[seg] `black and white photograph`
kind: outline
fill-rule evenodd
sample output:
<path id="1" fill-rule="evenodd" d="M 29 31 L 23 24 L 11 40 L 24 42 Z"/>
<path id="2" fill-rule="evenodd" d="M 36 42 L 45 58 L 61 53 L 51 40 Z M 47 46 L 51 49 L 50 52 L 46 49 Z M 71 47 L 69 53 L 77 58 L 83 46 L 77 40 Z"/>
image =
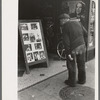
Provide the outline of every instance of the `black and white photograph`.
<path id="1" fill-rule="evenodd" d="M 40 51 L 39 53 L 40 57 L 40 59 L 45 59 L 45 55 L 44 51 Z"/>
<path id="2" fill-rule="evenodd" d="M 31 51 L 32 51 L 32 47 L 31 44 L 26 45 L 24 46 L 26 51 L 26 52 Z"/>
<path id="3" fill-rule="evenodd" d="M 21 29 L 24 30 L 28 30 L 28 28 L 27 24 L 21 24 Z"/>
<path id="4" fill-rule="evenodd" d="M 39 49 L 40 49 L 41 51 L 42 47 L 41 43 L 35 43 L 34 45 L 36 50 Z"/>
<path id="5" fill-rule="evenodd" d="M 30 40 L 31 42 L 35 42 L 36 40 L 35 34 L 34 33 L 30 33 Z"/>
<path id="6" fill-rule="evenodd" d="M 39 59 L 39 53 L 37 52 L 35 52 L 33 53 L 35 61 L 38 61 Z"/>
<path id="7" fill-rule="evenodd" d="M 36 40 L 37 42 L 41 42 L 41 38 L 39 34 L 37 34 L 37 39 Z"/>
<path id="8" fill-rule="evenodd" d="M 96 89 L 97 91 L 97 72 L 96 72 L 98 67 L 97 64 L 97 40 L 98 36 L 97 27 L 97 0 L 17 0 L 19 1 L 18 8 L 18 18 L 19 26 L 18 36 L 19 34 L 18 41 L 18 65 L 17 69 L 18 73 L 17 77 L 18 79 L 18 85 L 17 90 L 18 96 L 18 100 L 96 100 L 97 94 Z M 27 30 L 29 31 L 24 31 L 21 34 L 21 30 Z M 24 43 L 23 45 L 23 42 L 24 41 L 29 41 Z M 21 35 L 24 39 L 22 40 Z"/>
<path id="9" fill-rule="evenodd" d="M 29 62 L 33 61 L 33 57 L 32 53 L 27 53 L 27 62 Z"/>
<path id="10" fill-rule="evenodd" d="M 32 23 L 31 25 L 31 29 L 35 30 L 38 29 L 38 28 L 36 23 Z"/>
<path id="11" fill-rule="evenodd" d="M 28 33 L 26 33 L 22 35 L 23 37 L 23 41 L 29 41 L 29 37 Z"/>

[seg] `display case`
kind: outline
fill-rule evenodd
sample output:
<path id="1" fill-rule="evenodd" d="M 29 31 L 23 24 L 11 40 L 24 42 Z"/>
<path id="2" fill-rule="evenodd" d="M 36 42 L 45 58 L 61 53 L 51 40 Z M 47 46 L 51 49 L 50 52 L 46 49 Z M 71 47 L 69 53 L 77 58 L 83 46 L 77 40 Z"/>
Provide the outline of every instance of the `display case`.
<path id="1" fill-rule="evenodd" d="M 45 62 L 47 63 L 47 67 L 48 65 L 48 58 L 45 44 L 43 31 L 42 28 L 42 24 L 40 19 L 35 19 L 33 20 L 19 20 L 19 25 L 18 29 L 19 27 L 19 32 L 21 40 L 22 47 L 24 56 L 24 58 L 26 66 L 26 73 L 30 73 L 29 68 L 29 66 L 33 66 L 33 65 Z"/>
<path id="2" fill-rule="evenodd" d="M 93 0 L 91 0 L 90 3 L 89 17 L 89 21 L 88 34 L 88 49 L 96 47 L 95 46 L 95 1 Z"/>
<path id="3" fill-rule="evenodd" d="M 87 55 L 87 61 L 93 59 L 95 56 L 95 11 L 96 7 L 95 0 L 90 0 L 90 5 L 89 14 L 89 18 L 88 31 L 88 41 L 87 52 L 88 50 Z"/>

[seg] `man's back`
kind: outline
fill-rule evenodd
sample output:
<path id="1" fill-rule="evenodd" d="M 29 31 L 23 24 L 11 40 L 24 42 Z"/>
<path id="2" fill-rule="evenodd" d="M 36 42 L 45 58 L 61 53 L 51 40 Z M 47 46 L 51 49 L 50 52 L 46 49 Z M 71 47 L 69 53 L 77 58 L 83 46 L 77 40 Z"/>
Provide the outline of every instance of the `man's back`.
<path id="1" fill-rule="evenodd" d="M 62 30 L 63 34 L 63 38 L 66 45 L 67 44 L 68 47 L 69 45 L 71 50 L 72 50 L 81 45 L 84 44 L 83 31 L 82 27 L 80 22 L 76 21 L 70 21 L 66 22 L 63 26 Z"/>

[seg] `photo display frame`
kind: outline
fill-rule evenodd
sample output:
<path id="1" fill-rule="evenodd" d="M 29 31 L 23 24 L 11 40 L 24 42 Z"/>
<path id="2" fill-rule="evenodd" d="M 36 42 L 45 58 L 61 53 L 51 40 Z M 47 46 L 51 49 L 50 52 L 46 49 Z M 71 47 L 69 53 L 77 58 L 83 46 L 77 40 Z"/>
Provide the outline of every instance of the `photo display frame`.
<path id="1" fill-rule="evenodd" d="M 30 65 L 32 65 L 45 62 L 47 63 L 47 67 L 48 65 L 48 59 L 47 52 L 46 48 L 45 43 L 43 32 L 41 20 L 40 19 L 37 19 L 33 20 L 19 20 L 19 24 L 18 29 L 19 27 L 19 32 L 21 40 L 23 50 L 25 62 L 26 64 L 26 73 L 30 73 L 29 68 Z"/>

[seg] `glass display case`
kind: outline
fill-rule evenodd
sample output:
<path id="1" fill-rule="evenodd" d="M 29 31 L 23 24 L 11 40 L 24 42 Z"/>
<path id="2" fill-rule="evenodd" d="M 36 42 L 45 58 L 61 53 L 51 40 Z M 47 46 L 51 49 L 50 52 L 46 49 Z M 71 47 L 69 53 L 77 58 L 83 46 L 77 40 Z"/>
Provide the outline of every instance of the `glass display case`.
<path id="1" fill-rule="evenodd" d="M 87 53 L 87 61 L 88 61 L 94 58 L 95 56 L 95 13 L 96 5 L 95 0 L 90 0 L 90 4 L 89 8 L 90 6 L 89 13 L 89 17 L 88 30 L 88 40 Z"/>
<path id="2" fill-rule="evenodd" d="M 94 0 L 91 0 L 90 3 L 89 17 L 89 21 L 88 34 L 88 49 L 94 48 L 95 46 L 95 5 L 96 7 L 95 2 Z"/>

